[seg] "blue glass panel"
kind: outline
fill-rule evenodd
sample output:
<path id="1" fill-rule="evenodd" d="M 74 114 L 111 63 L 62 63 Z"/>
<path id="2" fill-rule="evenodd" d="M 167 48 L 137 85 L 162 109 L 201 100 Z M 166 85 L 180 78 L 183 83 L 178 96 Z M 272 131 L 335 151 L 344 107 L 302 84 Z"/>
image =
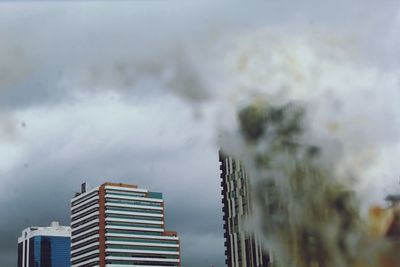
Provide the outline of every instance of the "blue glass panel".
<path id="1" fill-rule="evenodd" d="M 62 237 L 51 237 L 51 243 L 52 259 L 51 264 L 52 262 L 52 267 L 69 267 L 70 265 L 70 238 Z"/>
<path id="2" fill-rule="evenodd" d="M 35 250 L 34 248 L 35 265 L 33 266 L 38 267 L 42 267 L 41 262 L 41 252 L 42 248 L 41 247 L 41 243 L 42 239 L 41 236 L 36 236 L 35 238 L 34 236 L 35 243 L 34 241 Z"/>
<path id="3" fill-rule="evenodd" d="M 29 240 L 30 244 L 29 266 L 40 267 L 70 267 L 70 238 L 68 237 L 41 236 L 36 236 Z"/>
<path id="4" fill-rule="evenodd" d="M 163 196 L 162 193 L 156 192 L 148 192 L 148 196 L 149 198 L 162 199 Z"/>
<path id="5" fill-rule="evenodd" d="M 22 267 L 22 263 L 23 251 L 23 243 L 21 242 L 19 243 L 18 244 L 18 264 L 17 262 L 18 266 L 17 264 L 18 267 Z"/>
<path id="6" fill-rule="evenodd" d="M 35 237 L 33 237 L 29 239 L 29 253 L 28 258 L 29 266 L 36 266 L 35 263 L 35 256 L 34 258 L 35 254 Z"/>
<path id="7" fill-rule="evenodd" d="M 43 236 L 42 235 L 40 245 L 41 243 L 40 252 L 40 267 L 52 267 L 51 263 L 52 253 L 51 239 L 52 237 Z"/>

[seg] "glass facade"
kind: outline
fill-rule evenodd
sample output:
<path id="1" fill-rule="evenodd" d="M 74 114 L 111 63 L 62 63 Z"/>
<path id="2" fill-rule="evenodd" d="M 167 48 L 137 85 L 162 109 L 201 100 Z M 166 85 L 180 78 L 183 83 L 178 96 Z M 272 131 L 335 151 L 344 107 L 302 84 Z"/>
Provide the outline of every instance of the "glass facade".
<path id="1" fill-rule="evenodd" d="M 28 257 L 29 267 L 70 267 L 70 237 L 44 236 L 35 236 L 29 239 L 29 253 Z M 22 256 L 18 255 L 18 266 L 22 266 Z M 19 251 L 23 249 L 19 246 Z"/>
<path id="2" fill-rule="evenodd" d="M 17 262 L 18 266 L 17 264 L 18 267 L 22 267 L 22 263 L 23 247 L 23 243 L 21 242 L 19 243 L 18 244 L 18 264 Z"/>
<path id="3" fill-rule="evenodd" d="M 148 196 L 149 198 L 162 199 L 163 197 L 162 193 L 158 192 L 148 192 Z"/>
<path id="4" fill-rule="evenodd" d="M 222 187 L 222 194 L 224 229 L 226 263 L 228 267 L 262 267 L 269 266 L 270 261 L 268 252 L 263 251 L 260 241 L 252 231 L 245 231 L 245 223 L 252 211 L 250 191 L 250 182 L 241 162 L 228 155 L 220 151 L 219 153 L 221 185 Z"/>

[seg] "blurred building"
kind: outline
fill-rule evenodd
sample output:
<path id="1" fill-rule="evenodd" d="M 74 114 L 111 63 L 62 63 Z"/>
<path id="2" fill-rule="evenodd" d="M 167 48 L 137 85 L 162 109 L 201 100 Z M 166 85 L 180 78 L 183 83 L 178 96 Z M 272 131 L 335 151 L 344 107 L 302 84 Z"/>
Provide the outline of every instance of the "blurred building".
<path id="1" fill-rule="evenodd" d="M 227 155 L 220 151 L 219 154 L 220 168 L 221 172 L 220 175 L 221 179 L 224 228 L 226 263 L 228 267 L 260 267 L 269 266 L 269 258 L 268 253 L 263 252 L 260 241 L 254 233 L 248 230 L 246 224 L 252 211 L 252 203 L 250 197 L 250 186 L 248 178 L 241 162 Z"/>
<path id="2" fill-rule="evenodd" d="M 180 242 L 176 232 L 165 231 L 164 210 L 164 202 L 161 193 L 151 192 L 145 189 L 139 189 L 136 185 L 106 183 L 88 191 L 84 183 L 80 191 L 71 201 L 71 220 L 72 236 L 71 267 L 86 267 L 97 266 L 101 267 L 124 266 L 180 266 Z"/>
<path id="3" fill-rule="evenodd" d="M 385 200 L 389 203 L 388 207 L 373 206 L 369 210 L 369 218 L 368 222 L 370 238 L 378 242 L 384 240 L 387 245 L 383 248 L 382 248 L 378 255 L 381 266 L 400 266 L 400 256 L 399 252 L 400 248 L 400 195 L 388 195 Z"/>
<path id="4" fill-rule="evenodd" d="M 394 241 L 396 241 L 398 246 L 400 247 L 400 199 L 400 195 L 388 195 L 385 199 L 390 205 L 388 210 L 393 214 L 388 228 L 386 232 L 386 236 Z"/>
<path id="5" fill-rule="evenodd" d="M 70 267 L 70 227 L 66 226 L 60 226 L 58 222 L 52 222 L 50 227 L 29 227 L 22 231 L 22 235 L 18 239 L 18 267 Z"/>

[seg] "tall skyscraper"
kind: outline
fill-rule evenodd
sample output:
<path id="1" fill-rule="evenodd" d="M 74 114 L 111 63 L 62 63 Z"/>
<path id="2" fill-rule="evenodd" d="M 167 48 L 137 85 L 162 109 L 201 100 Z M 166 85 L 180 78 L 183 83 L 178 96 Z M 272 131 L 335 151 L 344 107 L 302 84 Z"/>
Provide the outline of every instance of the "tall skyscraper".
<path id="1" fill-rule="evenodd" d="M 60 226 L 58 222 L 52 222 L 50 227 L 29 227 L 22 231 L 22 235 L 18 239 L 18 267 L 70 267 L 70 233 L 71 235 L 70 227 L 66 226 Z"/>
<path id="2" fill-rule="evenodd" d="M 269 265 L 269 260 L 268 253 L 263 252 L 261 242 L 253 232 L 247 230 L 245 224 L 251 213 L 252 209 L 252 203 L 250 197 L 250 184 L 246 173 L 240 161 L 226 155 L 220 151 L 219 154 L 220 167 L 221 173 L 220 172 L 222 190 L 222 194 L 224 229 L 226 264 L 230 267 L 264 267 Z"/>
<path id="3" fill-rule="evenodd" d="M 161 193 L 151 192 L 145 189 L 140 189 L 135 185 L 116 183 L 106 183 L 88 191 L 83 183 L 81 190 L 71 201 L 71 220 L 72 236 L 71 267 L 88 267 L 97 266 L 101 267 L 146 266 L 152 267 L 159 266 L 180 266 L 180 242 L 176 232 L 165 231 L 164 210 L 164 202 Z"/>

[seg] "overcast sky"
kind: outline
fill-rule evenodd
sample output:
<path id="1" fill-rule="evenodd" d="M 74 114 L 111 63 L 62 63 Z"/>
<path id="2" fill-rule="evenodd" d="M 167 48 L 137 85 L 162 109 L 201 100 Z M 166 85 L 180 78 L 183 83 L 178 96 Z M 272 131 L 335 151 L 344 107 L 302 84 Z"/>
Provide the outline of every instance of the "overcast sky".
<path id="1" fill-rule="evenodd" d="M 300 32 L 337 32 L 356 39 L 361 57 L 378 68 L 390 71 L 398 66 L 398 57 L 393 57 L 399 46 L 399 5 L 394 1 L 358 1 L 335 1 L 335 5 L 318 1 L 259 1 L 247 5 L 229 1 L 95 1 L 72 2 L 0 1 L 0 181 L 0 267 L 16 266 L 16 242 L 21 230 L 29 226 L 46 226 L 53 220 L 58 220 L 63 224 L 69 224 L 69 201 L 84 180 L 94 187 L 106 181 L 131 183 L 150 190 L 163 192 L 166 203 L 166 224 L 168 229 L 178 231 L 181 238 L 183 266 L 224 266 L 224 257 L 217 135 L 219 101 L 214 101 L 215 91 L 228 76 L 220 76 L 214 71 L 219 65 L 213 63 L 234 45 L 225 36 L 242 36 L 266 27 L 277 28 L 283 27 L 287 36 Z"/>

